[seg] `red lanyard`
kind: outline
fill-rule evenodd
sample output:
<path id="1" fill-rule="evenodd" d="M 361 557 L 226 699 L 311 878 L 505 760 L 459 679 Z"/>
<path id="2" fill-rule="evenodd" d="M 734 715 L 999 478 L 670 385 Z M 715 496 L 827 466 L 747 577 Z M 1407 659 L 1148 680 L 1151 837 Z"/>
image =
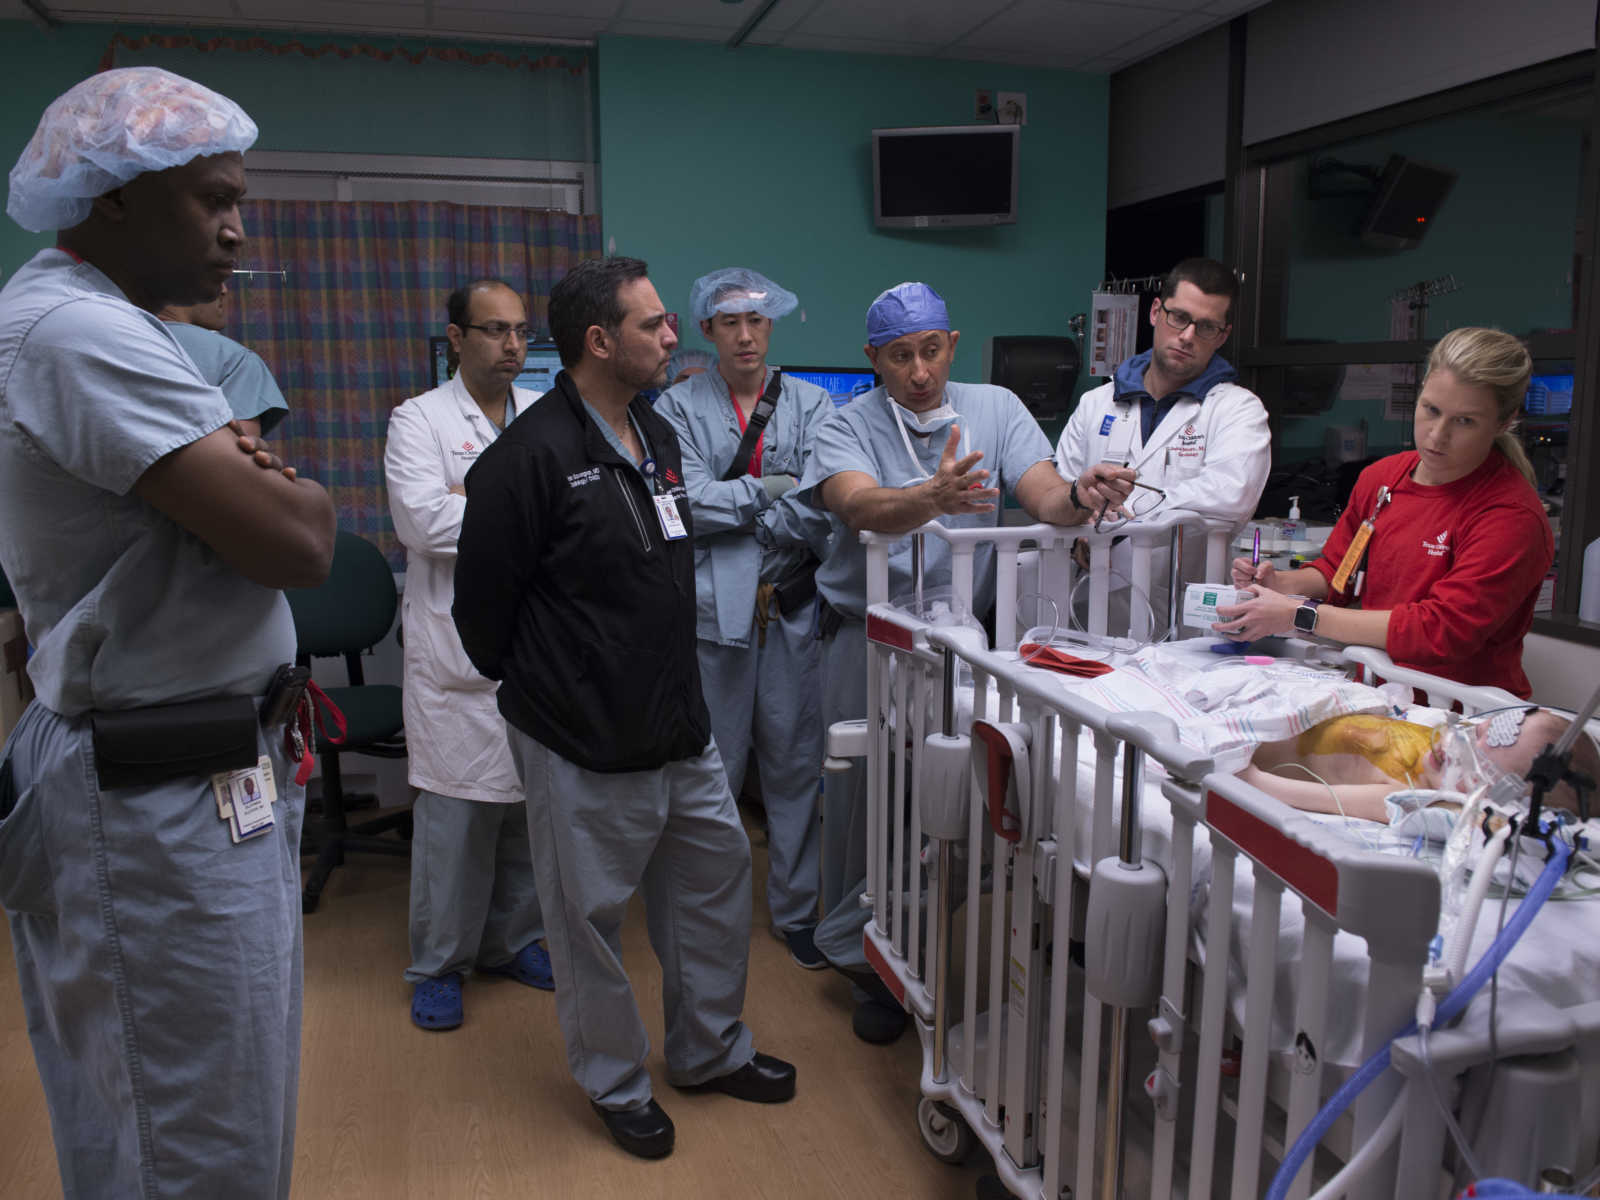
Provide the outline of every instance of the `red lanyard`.
<path id="1" fill-rule="evenodd" d="M 748 465 L 748 474 L 753 477 L 761 478 L 761 469 L 762 449 L 764 441 L 764 429 L 757 440 Z M 729 390 L 730 400 L 739 423 L 741 436 L 746 431 L 748 424 L 748 418 L 742 409 L 730 386 Z M 758 390 L 757 397 L 758 403 L 761 394 Z"/>

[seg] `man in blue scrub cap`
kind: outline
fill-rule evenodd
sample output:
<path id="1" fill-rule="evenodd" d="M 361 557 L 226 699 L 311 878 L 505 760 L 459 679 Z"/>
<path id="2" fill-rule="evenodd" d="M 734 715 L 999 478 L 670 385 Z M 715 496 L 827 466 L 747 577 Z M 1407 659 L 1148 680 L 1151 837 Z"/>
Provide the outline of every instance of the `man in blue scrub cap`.
<path id="1" fill-rule="evenodd" d="M 943 297 L 922 282 L 907 282 L 883 292 L 868 309 L 865 353 L 884 383 L 841 409 L 821 427 L 798 496 L 826 508 L 836 529 L 833 549 L 816 576 L 822 599 L 823 725 L 866 716 L 866 560 L 859 532 L 906 533 L 932 520 L 951 527 L 996 526 L 1001 490 L 1011 493 L 1034 519 L 1062 525 L 1081 524 L 1090 513 L 1073 502 L 1070 486 L 1054 469 L 1050 444 L 1017 395 L 999 386 L 951 383 L 948 378 L 960 332 L 952 329 Z M 857 768 L 828 782 L 824 799 L 821 921 L 814 937 L 820 951 L 858 986 L 853 1031 L 866 1042 L 892 1042 L 905 1027 L 905 1012 L 872 973 L 862 949 L 862 932 L 870 912 L 858 903 L 866 877 L 865 772 Z M 889 595 L 900 596 L 914 589 L 909 537 L 891 550 Z M 925 546 L 924 585 L 931 588 L 950 583 L 949 555 L 945 543 L 931 538 Z M 993 600 L 993 555 L 980 552 L 975 565 L 974 604 L 979 613 Z"/>
<path id="2" fill-rule="evenodd" d="M 35 653 L 27 666 L 37 694 L 8 741 L 0 767 L 0 901 L 8 915 L 29 1034 L 51 1116 L 63 1192 L 68 1197 L 288 1197 L 293 1156 L 301 1015 L 301 929 L 298 843 L 304 796 L 284 727 L 297 698 L 268 691 L 297 650 L 293 621 L 281 588 L 317 586 L 330 570 L 336 528 L 330 497 L 229 428 L 234 413 L 155 314 L 165 305 L 215 300 L 242 246 L 243 151 L 256 139 L 256 125 L 229 99 L 169 72 L 142 67 L 101 72 L 52 102 L 12 173 L 7 210 L 24 229 L 59 233 L 0 290 L 0 564 L 14 588 Z"/>
<path id="3" fill-rule="evenodd" d="M 703 276 L 691 288 L 690 313 L 718 352 L 714 367 L 671 388 L 656 404 L 681 441 L 695 543 L 697 654 L 713 731 L 733 795 L 740 795 L 750 754 L 756 754 L 770 850 L 767 892 L 772 927 L 800 967 L 817 970 L 827 965 L 814 946 L 820 832 L 816 809 L 823 743 L 820 709 L 819 647 L 812 634 L 817 556 L 803 538 L 793 538 L 778 506 L 804 471 L 817 428 L 835 410 L 830 395 L 816 385 L 776 373 L 766 363 L 773 322 L 798 306 L 796 296 L 748 268 L 728 268 Z M 813 509 L 811 522 L 824 545 L 828 529 Z M 771 408 L 757 405 L 777 380 Z"/>

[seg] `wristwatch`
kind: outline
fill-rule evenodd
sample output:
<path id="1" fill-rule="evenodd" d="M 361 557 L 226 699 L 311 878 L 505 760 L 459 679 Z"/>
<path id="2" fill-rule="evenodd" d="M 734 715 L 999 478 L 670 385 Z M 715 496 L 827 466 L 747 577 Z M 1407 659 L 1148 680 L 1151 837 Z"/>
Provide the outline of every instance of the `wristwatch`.
<path id="1" fill-rule="evenodd" d="M 1076 481 L 1072 481 L 1069 493 L 1069 498 L 1075 510 L 1082 511 L 1086 511 L 1088 507 L 1080 503 L 1076 485 Z"/>
<path id="2" fill-rule="evenodd" d="M 1308 599 L 1295 610 L 1293 620 L 1294 629 L 1298 632 L 1306 634 L 1315 634 L 1321 601 L 1316 599 Z"/>

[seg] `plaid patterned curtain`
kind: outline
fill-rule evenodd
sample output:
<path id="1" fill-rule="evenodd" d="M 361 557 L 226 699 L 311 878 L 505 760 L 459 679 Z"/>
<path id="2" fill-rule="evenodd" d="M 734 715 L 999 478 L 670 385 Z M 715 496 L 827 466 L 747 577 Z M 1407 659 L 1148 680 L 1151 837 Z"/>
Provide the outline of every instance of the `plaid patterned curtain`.
<path id="1" fill-rule="evenodd" d="M 286 278 L 260 275 L 238 278 L 232 286 L 228 334 L 260 354 L 274 374 L 292 409 L 272 438 L 284 460 L 330 489 L 341 527 L 375 541 L 398 570 L 405 560 L 392 528 L 381 470 L 389 409 L 431 386 L 427 339 L 445 332 L 445 299 L 455 287 L 475 277 L 501 277 L 528 300 L 531 324 L 545 331 L 549 290 L 574 263 L 600 253 L 600 217 L 506 207 L 424 202 L 247 201 L 242 206 L 248 239 L 240 266 L 287 273 Z"/>

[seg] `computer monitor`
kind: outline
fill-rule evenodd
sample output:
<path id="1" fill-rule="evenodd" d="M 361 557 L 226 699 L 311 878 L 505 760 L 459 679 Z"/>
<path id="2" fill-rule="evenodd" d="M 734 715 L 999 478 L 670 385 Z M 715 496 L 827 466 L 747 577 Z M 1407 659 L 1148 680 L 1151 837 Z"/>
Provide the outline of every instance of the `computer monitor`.
<path id="1" fill-rule="evenodd" d="M 870 367 L 842 367 L 786 366 L 781 369 L 787 375 L 813 383 L 829 393 L 837 407 L 842 407 L 853 399 L 877 386 L 879 381 Z"/>
<path id="2" fill-rule="evenodd" d="M 430 387 L 439 387 L 453 376 L 455 365 L 447 336 L 432 336 L 428 340 L 428 348 L 430 379 Z"/>
<path id="3" fill-rule="evenodd" d="M 543 394 L 553 387 L 556 376 L 563 369 L 558 352 L 553 342 L 536 342 L 529 345 L 523 370 L 514 381 L 514 386 Z"/>

